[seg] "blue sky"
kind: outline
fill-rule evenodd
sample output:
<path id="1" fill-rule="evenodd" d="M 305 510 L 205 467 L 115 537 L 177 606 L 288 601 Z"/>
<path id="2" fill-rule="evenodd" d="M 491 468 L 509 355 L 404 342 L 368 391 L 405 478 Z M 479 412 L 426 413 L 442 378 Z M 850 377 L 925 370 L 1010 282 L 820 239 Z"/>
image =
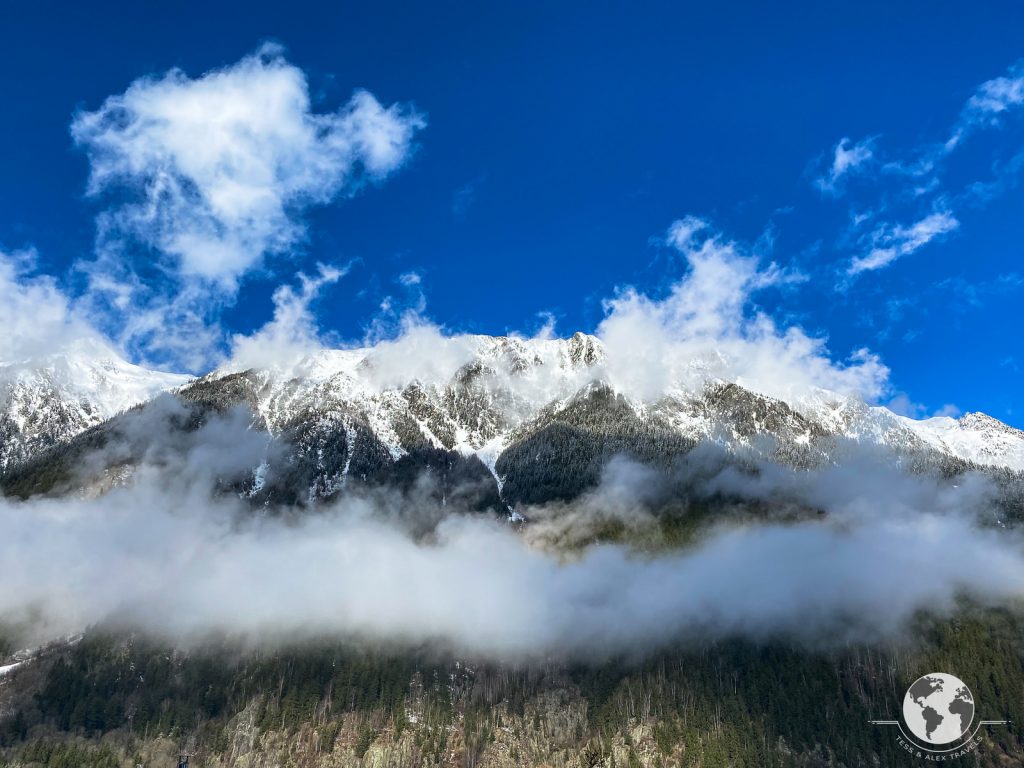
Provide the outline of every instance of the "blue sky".
<path id="1" fill-rule="evenodd" d="M 125 260 L 118 279 L 138 278 L 148 303 L 188 286 L 152 256 L 167 244 L 147 234 L 97 242 L 97 222 L 109 222 L 131 196 L 131 183 L 86 193 L 105 134 L 71 135 L 75 117 L 94 113 L 140 78 L 179 69 L 192 81 L 217 68 L 231 67 L 270 40 L 284 48 L 276 53 L 307 80 L 313 114 L 334 114 L 361 88 L 406 122 L 400 158 L 379 173 L 366 173 L 367 154 L 353 156 L 362 176 L 341 175 L 332 189 L 303 186 L 301 205 L 287 215 L 302 232 L 230 275 L 233 285 L 201 293 L 221 334 L 248 333 L 271 317 L 273 290 L 324 263 L 349 267 L 343 278 L 322 287 L 314 307 L 318 324 L 344 340 L 359 339 L 408 307 L 453 331 L 534 333 L 552 315 L 559 335 L 596 328 L 605 313 L 603 301 L 628 285 L 658 297 L 685 273 L 688 263 L 664 239 L 671 222 L 694 215 L 766 262 L 800 275 L 749 297 L 783 325 L 794 324 L 826 339 L 836 360 L 866 346 L 892 369 L 884 401 L 921 416 L 952 406 L 1024 424 L 1019 384 L 1024 358 L 1018 309 L 1024 294 L 1022 194 L 1014 158 L 1024 149 L 1024 108 L 1017 111 L 1024 10 L 1016 3 L 938 3 L 789 5 L 648 3 L 382 4 L 224 4 L 215 9 L 188 2 L 158 7 L 144 4 L 46 5 L 8 9 L 0 26 L 0 93 L 7 108 L 0 126 L 0 248 L 35 251 L 34 273 L 53 275 L 72 300 L 99 312 L 94 279 L 102 253 Z M 175 350 L 147 352 L 143 333 L 134 356 L 176 364 Z"/>

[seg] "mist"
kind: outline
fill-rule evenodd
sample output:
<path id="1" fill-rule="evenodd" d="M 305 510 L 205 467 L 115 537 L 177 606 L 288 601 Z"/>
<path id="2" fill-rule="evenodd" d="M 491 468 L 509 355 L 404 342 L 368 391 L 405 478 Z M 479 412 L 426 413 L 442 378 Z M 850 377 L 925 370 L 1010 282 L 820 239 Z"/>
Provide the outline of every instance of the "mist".
<path id="1" fill-rule="evenodd" d="M 1024 540 L 1017 531 L 990 524 L 994 491 L 986 477 L 967 475 L 953 483 L 902 473 L 871 453 L 823 470 L 798 471 L 768 464 L 744 469 L 698 449 L 670 475 L 618 458 L 608 466 L 601 485 L 572 502 L 525 508 L 528 522 L 518 527 L 497 515 L 472 513 L 439 503 L 422 482 L 406 494 L 382 488 L 352 492 L 312 510 L 258 508 L 218 484 L 258 462 L 268 449 L 266 434 L 250 428 L 246 411 L 232 411 L 181 437 L 161 425 L 182 416 L 175 398 L 166 398 L 103 451 L 115 458 L 133 438 L 150 440 L 130 478 L 101 495 L 0 501 L 0 621 L 30 623 L 38 641 L 106 622 L 154 632 L 185 644 L 224 632 L 258 642 L 285 642 L 328 635 L 374 642 L 427 643 L 488 658 L 592 657 L 651 651 L 665 644 L 733 637 L 785 639 L 816 646 L 903 639 L 921 611 L 946 617 L 964 604 L 1011 606 L 1024 594 Z M 611 519 L 634 531 L 657 526 L 658 508 L 667 498 L 712 509 L 712 514 L 681 549 L 595 542 L 593 532 Z"/>

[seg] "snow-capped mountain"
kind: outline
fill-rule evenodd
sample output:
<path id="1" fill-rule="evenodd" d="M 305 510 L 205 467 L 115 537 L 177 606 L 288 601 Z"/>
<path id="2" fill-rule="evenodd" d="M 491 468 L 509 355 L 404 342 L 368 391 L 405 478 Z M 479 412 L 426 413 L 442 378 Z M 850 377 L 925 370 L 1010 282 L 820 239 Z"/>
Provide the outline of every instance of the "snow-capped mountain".
<path id="1" fill-rule="evenodd" d="M 486 457 L 545 422 L 555 421 L 598 386 L 608 387 L 637 419 L 654 422 L 695 441 L 713 440 L 728 445 L 753 444 L 764 437 L 804 446 L 825 438 L 842 438 L 859 443 L 901 450 L 929 448 L 974 464 L 1024 470 L 1024 432 L 980 413 L 915 420 L 846 395 L 816 389 L 787 403 L 726 381 L 710 379 L 699 389 L 677 389 L 650 403 L 618 390 L 603 375 L 604 350 L 598 338 L 579 333 L 568 339 L 529 339 L 477 336 L 460 338 L 464 360 L 454 356 L 447 371 L 439 364 L 426 375 L 418 375 L 415 362 L 403 358 L 407 350 L 379 348 L 321 351 L 286 371 L 216 371 L 202 380 L 206 388 L 239 375 L 252 378 L 248 400 L 271 430 L 280 430 L 305 419 L 346 411 L 359 415 L 396 458 L 421 441 L 438 448 Z"/>
<path id="2" fill-rule="evenodd" d="M 52 445 L 69 440 L 89 427 L 103 422 L 120 412 L 150 399 L 158 393 L 184 385 L 191 377 L 154 371 L 127 362 L 111 349 L 96 343 L 80 342 L 62 351 L 29 361 L 0 363 L 0 472 Z"/>
<path id="3" fill-rule="evenodd" d="M 188 384 L 188 377 L 147 371 L 108 354 L 91 356 L 88 349 L 50 359 L 33 367 L 6 366 L 0 370 L 3 413 L 0 423 L 0 468 L 6 468 L 167 389 L 177 388 L 183 401 L 218 412 L 242 404 L 252 412 L 255 424 L 289 447 L 284 456 L 255 468 L 250 491 L 298 501 L 332 494 L 350 481 L 385 480 L 414 468 L 433 467 L 490 487 L 488 500 L 499 494 L 505 505 L 574 493 L 597 481 L 603 466 L 618 453 L 653 463 L 670 462 L 703 442 L 728 452 L 805 467 L 841 460 L 842 451 L 852 445 L 881 450 L 910 465 L 959 470 L 975 466 L 1024 471 L 1024 433 L 983 414 L 916 421 L 849 396 L 816 389 L 783 402 L 732 382 L 711 378 L 670 389 L 654 400 L 640 398 L 616 386 L 606 367 L 606 353 L 599 338 L 578 333 L 567 340 L 477 336 L 407 338 L 360 349 L 320 350 L 283 366 L 260 369 L 226 366 Z"/>
<path id="4" fill-rule="evenodd" d="M 975 412 L 966 414 L 957 419 L 946 417 L 936 417 L 920 421 L 899 417 L 914 433 L 930 445 L 938 449 L 981 465 L 1001 466 L 1017 470 L 1024 470 L 1024 432 L 1003 423 L 983 413 Z"/>
<path id="5" fill-rule="evenodd" d="M 1024 471 L 1024 433 L 978 413 L 961 418 L 915 421 L 848 396 L 816 389 L 787 403 L 726 381 L 708 379 L 698 388 L 680 386 L 649 402 L 616 388 L 605 369 L 606 353 L 598 338 L 579 333 L 568 339 L 467 336 L 349 350 L 323 350 L 281 370 L 217 370 L 183 390 L 183 397 L 219 408 L 238 402 L 246 403 L 270 432 L 295 445 L 301 460 L 293 463 L 291 477 L 315 496 L 332 493 L 352 478 L 372 477 L 403 463 L 422 463 L 431 452 L 451 453 L 472 466 L 486 466 L 506 504 L 545 498 L 548 488 L 567 485 L 570 493 L 596 481 L 602 466 L 618 452 L 658 464 L 684 454 L 699 443 L 711 443 L 728 451 L 804 466 L 838 460 L 843 447 L 852 444 L 886 451 L 912 464 L 1002 467 Z"/>

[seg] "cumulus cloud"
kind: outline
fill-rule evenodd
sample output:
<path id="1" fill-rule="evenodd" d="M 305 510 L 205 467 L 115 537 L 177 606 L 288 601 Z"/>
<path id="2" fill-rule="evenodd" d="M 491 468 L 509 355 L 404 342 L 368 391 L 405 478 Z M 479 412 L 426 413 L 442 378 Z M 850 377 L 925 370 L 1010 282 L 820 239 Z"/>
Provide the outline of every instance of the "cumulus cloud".
<path id="1" fill-rule="evenodd" d="M 921 219 L 909 226 L 897 225 L 876 230 L 871 237 L 875 245 L 867 253 L 852 260 L 847 271 L 851 276 L 867 271 L 873 271 L 886 267 L 901 257 L 911 254 L 934 240 L 959 228 L 959 220 L 948 210 L 938 210 Z"/>
<path id="2" fill-rule="evenodd" d="M 602 381 L 637 401 L 654 402 L 666 396 L 699 390 L 707 383 L 725 380 L 798 405 L 823 390 L 875 400 L 887 391 L 888 369 L 867 349 L 854 349 L 843 359 L 833 358 L 824 340 L 793 325 L 783 327 L 756 306 L 757 293 L 770 289 L 787 289 L 807 281 L 806 275 L 760 260 L 753 247 L 726 239 L 705 220 L 690 216 L 675 221 L 662 239 L 685 257 L 686 270 L 662 298 L 627 288 L 605 302 L 605 316 L 595 330 L 602 352 L 586 366 L 565 365 L 563 344 L 554 338 L 551 318 L 535 333 L 529 350 L 518 343 L 519 335 L 496 346 L 488 337 L 452 332 L 428 320 L 419 274 L 409 272 L 398 280 L 413 297 L 405 309 L 392 298 L 386 299 L 360 344 L 348 347 L 362 362 L 351 373 L 372 390 L 400 389 L 413 382 L 444 387 L 463 366 L 479 358 L 488 368 L 480 384 L 493 386 L 525 407 L 529 402 L 538 407 L 571 395 L 590 382 Z M 300 290 L 284 286 L 275 293 L 275 317 L 255 334 L 234 336 L 234 350 L 225 368 L 290 369 L 323 348 L 325 342 L 310 308 L 319 291 L 341 275 L 326 269 L 317 278 L 300 277 Z"/>
<path id="3" fill-rule="evenodd" d="M 179 272 L 232 286 L 268 252 L 279 252 L 292 246 L 303 236 L 303 227 L 294 214 L 305 206 L 325 202 L 366 178 L 381 179 L 401 166 L 409 155 L 414 132 L 424 124 L 421 116 L 402 105 L 382 106 L 372 94 L 358 90 L 343 108 L 333 113 L 313 113 L 304 72 L 287 62 L 276 47 L 268 46 L 227 68 L 192 79 L 179 70 L 134 82 L 123 94 L 109 97 L 97 111 L 78 113 L 72 125 L 72 135 L 89 156 L 92 170 L 89 189 L 93 195 L 115 188 L 128 188 L 141 198 L 110 213 L 107 225 L 128 233 L 176 260 Z"/>
<path id="4" fill-rule="evenodd" d="M 833 157 L 831 165 L 824 174 L 815 180 L 815 186 L 822 192 L 833 194 L 838 194 L 846 177 L 860 170 L 874 158 L 873 139 L 867 139 L 854 143 L 847 136 L 838 142 L 833 151 Z"/>
<path id="5" fill-rule="evenodd" d="M 605 316 L 595 331 L 602 353 L 586 367 L 565 365 L 563 344 L 554 339 L 551 321 L 538 330 L 529 349 L 517 346 L 517 335 L 497 347 L 485 337 L 451 332 L 425 318 L 425 301 L 415 278 L 400 281 L 416 293 L 415 306 L 402 310 L 387 299 L 357 353 L 363 356 L 356 375 L 363 384 L 377 390 L 400 389 L 413 382 L 444 387 L 466 363 L 479 359 L 489 368 L 480 382 L 538 407 L 573 394 L 588 383 L 600 380 L 640 402 L 655 402 L 663 397 L 700 390 L 708 383 L 725 380 L 798 405 L 824 390 L 875 400 L 887 390 L 888 369 L 867 349 L 854 349 L 843 359 L 834 359 L 824 340 L 794 325 L 781 326 L 755 304 L 756 294 L 769 289 L 787 289 L 807 281 L 806 275 L 760 260 L 751 247 L 725 238 L 705 220 L 691 216 L 675 221 L 662 239 L 685 257 L 686 270 L 662 298 L 627 288 L 605 302 Z M 300 356 L 316 348 L 302 342 L 314 336 L 308 315 L 305 332 L 296 339 L 289 334 L 277 334 L 280 343 L 246 345 L 265 354 L 251 359 L 274 368 L 273 359 Z"/>
<path id="6" fill-rule="evenodd" d="M 193 332 L 209 325 L 218 305 L 231 300 L 244 276 L 262 265 L 266 256 L 287 253 L 303 241 L 306 231 L 300 215 L 305 209 L 357 191 L 364 183 L 382 180 L 405 163 L 413 149 L 414 136 L 426 123 L 421 115 L 406 105 L 383 106 L 372 94 L 359 89 L 345 105 L 333 112 L 313 112 L 306 75 L 285 59 L 280 48 L 268 45 L 237 63 L 192 79 L 180 70 L 135 81 L 124 93 L 109 97 L 97 110 L 77 113 L 70 129 L 77 144 L 85 150 L 91 165 L 89 192 L 95 196 L 107 195 L 114 205 L 99 217 L 99 258 L 85 267 L 93 292 L 119 310 L 115 323 L 126 340 L 143 347 L 154 342 L 153 326 L 164 325 L 166 333 L 186 323 L 185 334 L 199 347 Z M 124 322 L 128 307 L 133 316 L 152 315 L 141 323 Z M 220 330 L 214 327 L 209 335 L 218 339 Z"/>
<path id="7" fill-rule="evenodd" d="M 786 399 L 798 399 L 818 387 L 872 399 L 884 390 L 888 371 L 874 355 L 858 349 L 845 364 L 832 361 L 823 339 L 812 337 L 797 327 L 780 328 L 772 318 L 752 305 L 755 294 L 765 289 L 804 282 L 806 276 L 781 269 L 776 263 L 762 265 L 756 255 L 745 252 L 742 245 L 724 239 L 701 220 L 689 216 L 670 226 L 667 238 L 685 257 L 689 269 L 664 298 L 655 299 L 631 289 L 606 302 L 606 316 L 596 331 L 607 350 L 606 372 L 614 385 L 645 400 L 656 399 L 680 387 L 689 388 L 718 379 L 732 381 L 759 392 Z"/>
<path id="8" fill-rule="evenodd" d="M 313 277 L 298 273 L 299 291 L 288 285 L 278 286 L 273 295 L 274 312 L 272 320 L 251 335 L 234 334 L 231 357 L 225 367 L 237 370 L 253 368 L 269 370 L 286 370 L 292 368 L 305 357 L 323 348 L 320 329 L 311 309 L 311 304 L 325 288 L 341 279 L 348 270 L 319 264 L 318 274 Z"/>

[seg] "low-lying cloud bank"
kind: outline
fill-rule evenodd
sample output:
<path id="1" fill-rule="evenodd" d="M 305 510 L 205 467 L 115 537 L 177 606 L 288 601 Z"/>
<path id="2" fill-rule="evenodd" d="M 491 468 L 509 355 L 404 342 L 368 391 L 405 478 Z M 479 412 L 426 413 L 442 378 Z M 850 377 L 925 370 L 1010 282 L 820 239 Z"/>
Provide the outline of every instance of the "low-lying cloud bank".
<path id="1" fill-rule="evenodd" d="M 36 608 L 55 630 L 69 631 L 113 615 L 155 631 L 192 637 L 216 630 L 277 638 L 341 633 L 381 640 L 442 640 L 467 651 L 504 656 L 642 651 L 677 638 L 712 638 L 735 634 L 758 637 L 791 636 L 817 643 L 878 638 L 901 631 L 917 610 L 950 611 L 961 593 L 988 603 L 1010 600 L 1024 591 L 1024 560 L 1019 539 L 998 530 L 980 531 L 962 518 L 922 515 L 915 519 L 865 521 L 845 526 L 809 522 L 784 526 L 754 526 L 718 531 L 693 550 L 648 559 L 619 546 L 597 546 L 567 563 L 533 549 L 503 523 L 455 515 L 443 520 L 432 543 L 416 542 L 404 531 L 345 507 L 295 526 L 270 520 L 236 530 L 214 509 L 184 515 L 161 509 L 142 514 L 134 493 L 118 493 L 105 505 L 35 505 L 18 509 L 5 504 L 1 612 L 9 617 Z"/>
<path id="2" fill-rule="evenodd" d="M 684 549 L 652 553 L 609 543 L 553 552 L 545 532 L 562 525 L 581 533 L 610 517 L 630 525 L 652 514 L 642 488 L 659 490 L 648 469 L 614 462 L 601 486 L 573 503 L 528 510 L 533 520 L 523 531 L 491 516 L 465 514 L 430 500 L 383 490 L 348 495 L 319 512 L 296 516 L 257 513 L 240 498 L 210 493 L 214 473 L 225 473 L 225 447 L 245 424 L 233 416 L 200 430 L 180 461 L 171 452 L 136 470 L 132 484 L 96 498 L 0 500 L 0 621 L 32 620 L 49 637 L 112 618 L 187 642 L 220 631 L 274 642 L 328 634 L 380 641 L 431 642 L 487 657 L 516 658 L 641 653 L 668 642 L 728 637 L 781 638 L 826 645 L 899 637 L 920 611 L 949 614 L 963 597 L 984 605 L 1009 605 L 1024 594 L 1024 539 L 1016 530 L 979 524 L 989 510 L 990 490 L 984 478 L 964 477 L 954 485 L 904 475 L 869 460 L 816 473 L 765 467 L 755 476 L 728 469 L 682 478 L 704 503 L 728 493 L 734 504 L 757 502 L 768 515 L 722 516 Z M 796 506 L 825 513 L 797 518 L 770 512 Z M 254 432 L 251 449 L 237 453 L 252 462 L 259 450 Z"/>

